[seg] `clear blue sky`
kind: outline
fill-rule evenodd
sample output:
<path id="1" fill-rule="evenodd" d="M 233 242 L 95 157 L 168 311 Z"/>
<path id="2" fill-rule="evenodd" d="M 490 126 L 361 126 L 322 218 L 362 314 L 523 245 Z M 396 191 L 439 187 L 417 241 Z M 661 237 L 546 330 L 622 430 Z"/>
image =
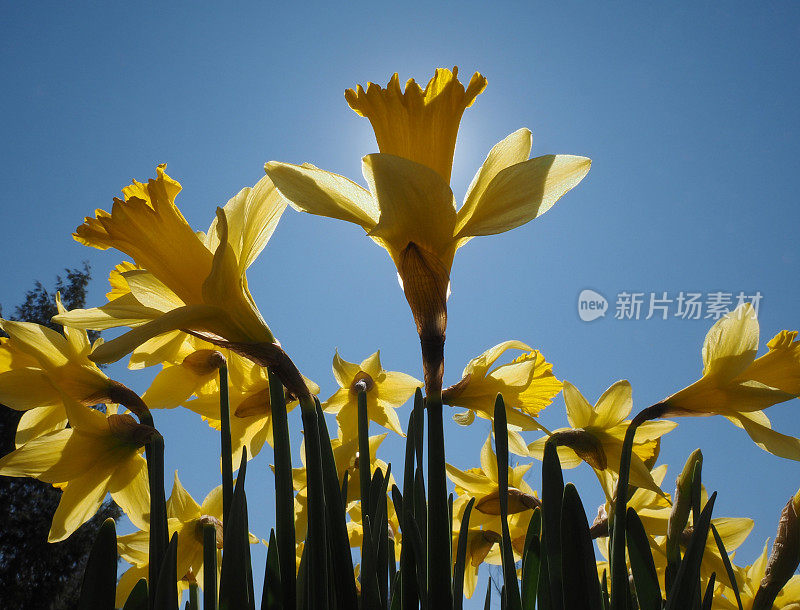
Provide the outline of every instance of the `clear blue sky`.
<path id="1" fill-rule="evenodd" d="M 89 302 L 103 304 L 107 272 L 120 257 L 79 246 L 69 235 L 85 215 L 106 207 L 131 178 L 148 179 L 161 161 L 185 187 L 177 202 L 191 224 L 205 231 L 217 205 L 262 176 L 264 161 L 308 162 L 359 180 L 361 156 L 377 150 L 369 124 L 346 107 L 343 89 L 371 80 L 384 84 L 393 72 L 425 82 L 436 67 L 458 65 L 465 76 L 478 69 L 489 78 L 488 89 L 464 115 L 452 182 L 458 200 L 491 146 L 523 125 L 533 130 L 534 154 L 567 153 L 590 156 L 594 163 L 588 178 L 543 217 L 511 233 L 474 240 L 457 254 L 453 272 L 445 383 L 455 383 L 468 359 L 502 340 L 518 338 L 542 350 L 559 378 L 571 380 L 593 402 L 614 380 L 630 379 L 637 411 L 695 380 L 701 372 L 700 347 L 710 320 L 580 320 L 575 309 L 578 292 L 592 287 L 613 302 L 619 292 L 761 292 L 762 345 L 779 329 L 800 327 L 797 236 L 800 121 L 800 5 L 794 2 L 693 4 L 677 3 L 498 3 L 489 9 L 484 3 L 240 3 L 202 8 L 196 3 L 6 3 L 0 10 L 0 122 L 4 147 L 0 169 L 4 260 L 0 296 L 7 316 L 36 278 L 48 283 L 63 267 L 90 260 L 95 274 Z M 248 279 L 266 319 L 307 376 L 318 382 L 326 399 L 336 388 L 329 366 L 336 346 L 345 359 L 359 361 L 380 347 L 385 367 L 421 376 L 417 337 L 391 262 L 357 227 L 288 211 Z M 661 462 L 671 464 L 665 487 L 669 492 L 687 454 L 700 445 L 705 455 L 704 482 L 719 494 L 715 515 L 755 517 L 756 527 L 737 555 L 737 563 L 750 563 L 774 531 L 780 509 L 800 485 L 800 465 L 765 454 L 741 431 L 719 417 L 684 421 L 664 439 Z M 183 482 L 199 502 L 218 481 L 216 437 L 196 416 L 176 411 L 157 415 L 167 438 L 167 469 L 179 468 Z M 271 454 L 265 450 L 248 469 L 252 530 L 266 538 L 272 521 Z M 446 431 L 448 460 L 462 468 L 475 465 L 488 425 L 480 420 L 466 431 L 450 424 Z M 593 474 L 584 466 L 565 474 L 578 484 L 591 519 L 601 496 Z M 769 409 L 774 428 L 800 437 L 796 400 Z M 114 368 L 111 373 L 143 392 L 151 375 Z M 541 418 L 550 427 L 566 425 L 560 397 Z M 382 458 L 398 462 L 401 442 L 390 437 Z M 284 297 L 273 311 L 264 303 L 277 291 Z M 293 439 L 299 439 L 299 415 L 295 413 Z M 260 575 L 264 553 L 254 550 Z M 539 488 L 538 465 L 529 482 Z"/>

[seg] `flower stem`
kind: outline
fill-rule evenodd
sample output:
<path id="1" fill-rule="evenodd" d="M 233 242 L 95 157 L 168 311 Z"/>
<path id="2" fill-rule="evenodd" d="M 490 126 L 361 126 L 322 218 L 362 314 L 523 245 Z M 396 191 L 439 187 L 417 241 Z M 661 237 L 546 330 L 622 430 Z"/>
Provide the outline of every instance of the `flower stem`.
<path id="1" fill-rule="evenodd" d="M 449 524 L 447 493 L 447 483 L 445 467 L 445 453 L 443 429 L 443 408 L 440 392 L 426 398 L 426 408 L 428 412 L 428 564 L 429 608 L 452 608 L 452 599 L 450 565 L 450 554 L 451 534 Z"/>

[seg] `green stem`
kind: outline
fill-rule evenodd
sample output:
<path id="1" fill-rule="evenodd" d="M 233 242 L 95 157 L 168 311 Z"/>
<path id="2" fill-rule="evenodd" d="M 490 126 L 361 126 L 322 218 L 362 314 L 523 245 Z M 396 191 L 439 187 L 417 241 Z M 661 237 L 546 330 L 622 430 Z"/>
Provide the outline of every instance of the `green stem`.
<path id="1" fill-rule="evenodd" d="M 628 573 L 625 555 L 626 542 L 625 527 L 627 504 L 627 493 L 633 442 L 637 428 L 646 421 L 659 418 L 664 414 L 666 407 L 659 403 L 645 409 L 636 415 L 627 428 L 622 448 L 616 497 L 612 519 L 610 569 L 611 571 L 611 610 L 625 610 L 629 584 Z"/>
<path id="2" fill-rule="evenodd" d="M 166 505 L 164 486 L 164 438 L 158 435 L 145 448 L 148 473 L 150 500 L 149 568 L 148 573 L 149 595 L 149 604 L 152 609 L 155 602 L 155 590 L 168 545 L 168 531 Z M 141 423 L 155 428 L 152 416 L 149 411 L 139 416 Z"/>
<path id="3" fill-rule="evenodd" d="M 445 467 L 445 451 L 443 429 L 443 407 L 440 394 L 426 397 L 426 406 L 428 414 L 428 563 L 429 608 L 452 608 L 452 600 L 450 564 L 449 560 L 451 537 L 447 498 L 447 481 Z"/>
<path id="4" fill-rule="evenodd" d="M 199 602 L 198 587 L 197 583 L 191 583 L 189 590 L 190 597 L 189 602 L 189 606 L 190 610 L 199 610 Z"/>
<path id="5" fill-rule="evenodd" d="M 371 475 L 371 461 L 369 447 L 369 424 L 367 404 L 367 396 L 366 391 L 362 390 L 357 393 L 358 411 L 358 433 L 359 455 L 359 470 L 362 516 L 369 516 L 369 504 Z"/>
<path id="6" fill-rule="evenodd" d="M 275 531 L 282 593 L 283 607 L 288 610 L 294 609 L 296 604 L 295 526 L 293 481 L 290 443 L 284 386 L 275 372 L 268 367 L 268 374 L 270 398 L 270 407 L 272 415 L 275 471 L 274 472 L 275 482 L 276 524 Z"/>
<path id="7" fill-rule="evenodd" d="M 217 595 L 217 553 L 216 538 L 217 534 L 215 525 L 208 524 L 203 527 L 203 546 L 204 560 L 203 564 L 204 572 L 204 585 L 203 583 L 204 597 L 203 610 L 216 610 L 218 598 Z"/>

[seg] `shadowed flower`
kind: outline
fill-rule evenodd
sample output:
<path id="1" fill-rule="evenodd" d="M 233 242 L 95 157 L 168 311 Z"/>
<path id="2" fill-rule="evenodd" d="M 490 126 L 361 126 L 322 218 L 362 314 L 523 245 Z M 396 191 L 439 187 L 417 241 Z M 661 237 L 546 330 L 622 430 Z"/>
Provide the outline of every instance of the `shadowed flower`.
<path id="1" fill-rule="evenodd" d="M 344 439 L 358 438 L 358 413 L 357 396 L 361 386 L 366 393 L 368 419 L 404 437 L 399 418 L 394 410 L 406 403 L 420 385 L 419 381 L 402 372 L 387 371 L 381 366 L 379 352 L 376 352 L 358 364 L 346 361 L 340 357 L 337 350 L 333 360 L 333 373 L 340 387 L 322 406 L 324 411 L 336 414 L 337 421 L 341 429 L 340 435 Z"/>
<path id="2" fill-rule="evenodd" d="M 447 295 L 454 252 L 473 237 L 506 232 L 541 215 L 588 173 L 590 159 L 568 155 L 549 155 L 529 160 L 532 133 L 524 128 L 510 135 L 492 149 L 470 185 L 463 205 L 458 211 L 449 183 L 457 132 L 463 112 L 485 88 L 486 79 L 476 72 L 466 88 L 458 81 L 457 70 L 438 69 L 424 90 L 411 79 L 402 92 L 396 74 L 385 89 L 373 84 L 345 92 L 348 103 L 359 114 L 371 120 L 381 153 L 364 156 L 362 170 L 369 190 L 341 176 L 311 166 L 269 162 L 265 170 L 283 195 L 301 211 L 344 220 L 360 225 L 374 241 L 387 250 L 395 264 L 421 339 L 427 394 L 438 394 L 441 390 Z"/>
<path id="3" fill-rule="evenodd" d="M 722 415 L 746 431 L 761 448 L 775 455 L 800 461 L 800 440 L 772 430 L 770 422 L 762 410 L 773 405 L 800 396 L 800 343 L 797 339 L 797 331 L 782 331 L 766 344 L 770 351 L 756 359 L 759 337 L 759 325 L 751 304 L 743 304 L 717 321 L 708 332 L 702 349 L 703 375 L 699 380 L 659 403 L 665 410 L 663 417 Z"/>
<path id="4" fill-rule="evenodd" d="M 176 471 L 171 495 L 167 502 L 169 537 L 177 532 L 177 570 L 179 595 L 191 582 L 195 582 L 202 588 L 204 580 L 203 551 L 203 529 L 205 525 L 212 525 L 216 532 L 217 549 L 223 549 L 223 509 L 222 486 L 218 486 L 209 493 L 200 506 L 183 487 Z M 120 556 L 133 566 L 121 576 L 117 589 L 116 606 L 122 607 L 131 591 L 141 577 L 147 579 L 149 563 L 149 530 L 143 529 L 131 534 L 120 536 L 117 543 Z M 250 544 L 256 544 L 260 540 L 251 533 L 249 537 Z M 217 567 L 221 565 L 221 556 L 218 551 Z"/>
<path id="5" fill-rule="evenodd" d="M 595 406 L 590 405 L 578 389 L 567 381 L 563 382 L 563 392 L 568 421 L 571 427 L 557 430 L 549 437 L 543 437 L 527 446 L 531 456 L 539 460 L 543 459 L 545 445 L 550 437 L 556 443 L 562 467 L 572 468 L 585 461 L 599 474 L 606 470 L 618 474 L 624 437 L 630 421 L 625 419 L 632 409 L 632 390 L 629 382 L 623 380 L 615 383 L 599 398 Z M 649 421 L 639 426 L 636 431 L 630 465 L 630 484 L 662 494 L 645 463 L 656 457 L 659 450 L 660 437 L 677 426 L 671 421 Z"/>
<path id="6" fill-rule="evenodd" d="M 62 396 L 70 427 L 40 436 L 0 459 L 0 475 L 16 477 L 33 477 L 63 489 L 61 499 L 53 518 L 48 541 L 55 542 L 65 539 L 96 513 L 108 492 L 136 526 L 144 528 L 150 507 L 146 462 L 141 455 L 142 448 L 158 433 L 154 428 L 137 423 L 131 415 L 116 413 L 116 407 L 108 406 L 106 414 L 79 404 L 66 396 Z"/>
<path id="7" fill-rule="evenodd" d="M 112 402 L 111 396 L 121 385 L 106 376 L 89 357 L 91 345 L 85 331 L 65 327 L 63 335 L 47 327 L 32 323 L 0 320 L 0 326 L 10 337 L 0 339 L 0 403 L 17 410 L 25 411 L 19 423 L 15 440 L 17 447 L 40 436 L 66 427 L 67 416 L 61 396 L 65 395 L 77 402 L 89 406 L 102 402 Z M 56 302 L 59 312 L 66 312 L 57 294 Z"/>
<path id="8" fill-rule="evenodd" d="M 123 190 L 124 199 L 115 199 L 111 214 L 100 209 L 77 228 L 74 237 L 78 242 L 100 249 L 115 248 L 131 257 L 137 266 L 120 272 L 129 292 L 120 289 L 118 298 L 99 308 L 74 311 L 56 316 L 56 321 L 78 327 L 100 330 L 120 326 L 131 326 L 132 330 L 98 347 L 91 355 L 96 362 L 114 362 L 148 340 L 178 329 L 189 330 L 214 338 L 239 343 L 274 343 L 274 337 L 261 316 L 249 292 L 245 272 L 269 240 L 286 205 L 267 177 L 251 188 L 243 189 L 222 208 L 217 208 L 216 217 L 207 234 L 195 233 L 173 202 L 182 187 L 165 173 L 165 165 L 159 165 L 157 178 L 145 184 L 135 181 Z"/>

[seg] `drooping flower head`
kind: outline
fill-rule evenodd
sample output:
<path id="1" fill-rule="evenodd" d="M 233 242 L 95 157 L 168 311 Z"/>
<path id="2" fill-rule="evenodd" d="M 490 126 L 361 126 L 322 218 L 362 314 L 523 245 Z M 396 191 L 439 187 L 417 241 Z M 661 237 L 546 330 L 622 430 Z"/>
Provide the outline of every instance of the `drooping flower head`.
<path id="1" fill-rule="evenodd" d="M 774 431 L 763 409 L 800 396 L 800 343 L 797 339 L 797 331 L 782 331 L 766 344 L 770 351 L 756 359 L 759 340 L 759 325 L 752 305 L 745 303 L 721 318 L 711 327 L 702 346 L 703 372 L 700 379 L 667 398 L 659 404 L 665 410 L 662 417 L 722 415 L 746 431 L 761 448 L 775 455 L 800 461 L 800 440 Z"/>
<path id="2" fill-rule="evenodd" d="M 556 444 L 562 467 L 572 468 L 584 461 L 590 465 L 600 478 L 602 471 L 608 470 L 618 475 L 623 442 L 630 420 L 626 420 L 633 406 L 631 385 L 627 380 L 620 380 L 605 391 L 593 407 L 575 386 L 564 380 L 563 392 L 567 415 L 571 428 L 558 429 L 549 437 L 543 437 L 528 445 L 530 456 L 543 460 L 545 444 L 551 437 Z M 663 435 L 676 427 L 677 423 L 669 421 L 648 421 L 638 427 L 635 434 L 630 464 L 630 484 L 665 495 L 654 480 L 646 463 L 655 459 L 660 449 L 660 440 Z"/>
<path id="3" fill-rule="evenodd" d="M 0 403 L 17 410 L 24 411 L 15 438 L 17 447 L 44 434 L 65 428 L 67 416 L 63 396 L 89 407 L 99 403 L 118 402 L 122 399 L 121 392 L 128 390 L 117 382 L 108 378 L 89 358 L 92 347 L 85 331 L 64 326 L 64 334 L 35 323 L 0 320 L 0 326 L 10 337 L 0 339 Z M 61 314 L 67 313 L 58 294 L 55 301 Z"/>
<path id="4" fill-rule="evenodd" d="M 449 183 L 457 132 L 464 111 L 484 88 L 487 80 L 477 72 L 466 87 L 457 80 L 457 71 L 439 69 L 424 90 L 412 80 L 402 92 L 396 74 L 385 89 L 373 84 L 346 92 L 347 101 L 355 111 L 371 120 L 381 153 L 364 156 L 361 168 L 369 190 L 343 177 L 306 164 L 267 163 L 265 169 L 281 193 L 299 210 L 348 221 L 360 225 L 374 241 L 387 250 L 396 267 L 419 332 L 422 347 L 426 392 L 435 395 L 441 391 L 444 341 L 447 316 L 446 303 L 454 252 L 473 237 L 505 232 L 540 216 L 587 174 L 590 164 L 589 158 L 566 155 L 551 155 L 530 159 L 531 133 L 526 129 L 517 130 L 494 147 L 473 179 L 463 205 L 458 211 Z"/>
<path id="5" fill-rule="evenodd" d="M 0 476 L 33 477 L 64 489 L 52 522 L 48 540 L 53 543 L 65 539 L 96 513 L 108 492 L 136 526 L 144 528 L 150 508 L 146 461 L 141 455 L 143 448 L 158 432 L 152 427 L 137 423 L 129 414 L 116 414 L 116 406 L 108 406 L 106 414 L 82 405 L 64 395 L 62 399 L 71 427 L 45 434 L 34 439 L 0 459 Z"/>

